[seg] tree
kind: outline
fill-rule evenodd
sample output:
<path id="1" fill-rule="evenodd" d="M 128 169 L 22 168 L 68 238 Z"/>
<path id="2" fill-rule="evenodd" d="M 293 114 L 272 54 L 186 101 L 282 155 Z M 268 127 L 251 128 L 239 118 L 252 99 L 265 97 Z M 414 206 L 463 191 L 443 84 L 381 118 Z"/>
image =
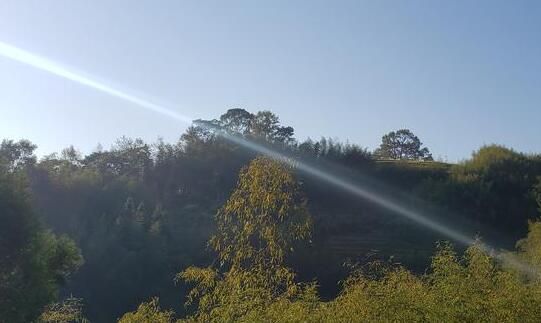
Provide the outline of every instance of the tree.
<path id="1" fill-rule="evenodd" d="M 236 108 L 234 109 L 230 109 L 224 114 L 220 116 L 220 123 L 223 128 L 232 132 L 240 134 L 247 135 L 250 131 L 252 121 L 255 116 L 244 109 Z"/>
<path id="2" fill-rule="evenodd" d="M 204 120 L 199 119 L 194 121 L 192 126 L 182 136 L 182 140 L 188 149 L 192 146 L 201 146 L 202 143 L 212 142 L 220 132 L 224 132 L 234 135 L 242 136 L 260 141 L 264 143 L 277 144 L 288 146 L 294 142 L 294 128 L 289 126 L 282 126 L 278 116 L 270 111 L 259 111 L 255 115 L 243 109 L 237 108 L 230 109 L 218 119 Z"/>
<path id="3" fill-rule="evenodd" d="M 59 286 L 64 284 L 69 277 L 76 271 L 83 262 L 81 254 L 73 241 L 64 236 L 58 237 L 43 228 L 31 210 L 24 175 L 16 173 L 0 173 L 0 318 L 0 322 L 30 322 L 35 320 L 46 305 L 56 300 Z"/>
<path id="4" fill-rule="evenodd" d="M 89 323 L 89 321 L 84 317 L 83 313 L 83 304 L 82 300 L 74 297 L 70 297 L 61 303 L 55 303 L 48 305 L 45 311 L 40 315 L 39 320 L 40 323 Z"/>
<path id="5" fill-rule="evenodd" d="M 70 146 L 62 150 L 61 155 L 61 159 L 70 163 L 74 165 L 80 165 L 82 160 L 82 157 L 80 152 L 75 149 L 73 145 Z"/>
<path id="6" fill-rule="evenodd" d="M 210 245 L 217 252 L 221 263 L 229 263 L 233 266 L 249 268 L 254 265 L 276 266 L 282 264 L 285 256 L 296 240 L 304 239 L 308 237 L 310 233 L 311 222 L 305 199 L 293 174 L 288 167 L 278 162 L 261 157 L 252 161 L 249 166 L 241 171 L 237 187 L 223 207 L 217 213 L 216 220 L 218 229 L 216 235 L 211 238 Z"/>
<path id="7" fill-rule="evenodd" d="M 413 134 L 409 129 L 401 129 L 399 130 L 390 132 L 382 137 L 382 142 L 379 148 L 374 153 L 375 156 L 382 159 L 407 160 L 432 160 L 432 156 L 427 147 L 421 148 L 422 144 L 419 138 Z"/>
<path id="8" fill-rule="evenodd" d="M 294 128 L 290 126 L 281 126 L 276 129 L 274 136 L 276 142 L 285 144 L 289 144 L 294 141 L 293 137 L 294 133 Z"/>
<path id="9" fill-rule="evenodd" d="M 190 267 L 178 275 L 178 279 L 197 284 L 188 296 L 188 302 L 198 301 L 198 311 L 194 319 L 201 321 L 234 321 L 253 308 L 262 308 L 279 298 L 292 298 L 304 289 L 294 282 L 294 273 L 283 265 L 286 254 L 291 252 L 296 241 L 307 238 L 311 231 L 311 218 L 299 186 L 290 169 L 281 163 L 260 157 L 252 161 L 249 166 L 241 171 L 237 187 L 223 207 L 216 214 L 217 231 L 208 244 L 216 251 L 221 267 L 228 270 L 223 274 L 218 268 L 204 268 Z"/>
<path id="10" fill-rule="evenodd" d="M 523 235 L 527 227 L 527 222 L 538 217 L 538 206 L 535 199 L 535 186 L 538 181 L 537 177 L 541 172 L 541 162 L 527 155 L 522 154 L 503 146 L 495 145 L 489 145 L 482 147 L 473 153 L 472 158 L 454 166 L 450 170 L 450 179 L 447 184 L 447 188 L 443 192 L 444 203 L 450 205 L 460 212 L 488 223 L 495 227 L 505 228 L 505 231 L 514 235 L 514 241 Z"/>
<path id="11" fill-rule="evenodd" d="M 122 316 L 118 323 L 170 323 L 174 322 L 174 312 L 169 310 L 165 311 L 160 308 L 158 298 L 152 298 L 149 302 L 145 302 L 139 305 L 136 311 L 127 313 Z"/>
<path id="12" fill-rule="evenodd" d="M 122 136 L 115 144 L 110 151 L 102 152 L 95 152 L 85 158 L 83 162 L 86 165 L 90 165 L 95 168 L 114 175 L 129 175 L 135 178 L 140 178 L 144 177 L 145 172 L 149 169 L 152 163 L 151 154 L 151 147 L 140 138 L 134 139 Z M 69 158 L 77 158 L 69 155 L 75 154 L 76 157 L 77 151 L 66 151 L 62 153 L 64 159 Z"/>
<path id="13" fill-rule="evenodd" d="M 21 168 L 35 164 L 36 158 L 33 151 L 38 147 L 27 140 L 22 140 L 15 142 L 12 140 L 3 140 L 0 146 L 0 167 L 6 170 L 10 171 L 14 171 L 19 168 Z"/>
<path id="14" fill-rule="evenodd" d="M 269 111 L 261 111 L 257 113 L 252 121 L 251 128 L 251 135 L 257 138 L 265 140 L 269 142 L 273 139 L 275 133 L 279 126 L 279 118 L 273 113 Z"/>
<path id="15" fill-rule="evenodd" d="M 265 141 L 269 143 L 283 143 L 288 144 L 293 141 L 294 129 L 288 126 L 281 126 L 280 123 L 279 117 L 270 111 L 259 111 L 253 118 L 251 121 L 250 133 L 254 138 Z"/>

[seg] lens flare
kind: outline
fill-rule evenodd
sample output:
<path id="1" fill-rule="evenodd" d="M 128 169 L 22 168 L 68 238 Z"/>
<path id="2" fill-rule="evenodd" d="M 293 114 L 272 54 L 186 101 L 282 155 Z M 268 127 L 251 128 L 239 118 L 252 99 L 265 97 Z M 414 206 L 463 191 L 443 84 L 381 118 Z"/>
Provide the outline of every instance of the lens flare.
<path id="1" fill-rule="evenodd" d="M 85 76 L 85 73 L 75 72 L 75 71 L 50 60 L 31 53 L 3 42 L 0 42 L 0 55 L 44 71 L 91 88 L 132 103 L 139 106 L 189 124 L 194 120 L 188 117 L 156 104 L 127 93 L 107 85 L 90 77 Z"/>
<path id="2" fill-rule="evenodd" d="M 359 183 L 350 181 L 332 174 L 322 169 L 313 166 L 256 143 L 223 131 L 217 131 L 218 135 L 231 142 L 253 151 L 284 162 L 309 175 L 344 191 L 354 196 L 368 200 L 399 215 L 415 222 L 431 230 L 441 234 L 457 242 L 467 245 L 475 244 L 482 249 L 516 269 L 529 274 L 538 272 L 530 266 L 521 262 L 513 257 L 498 253 L 495 249 L 488 245 L 481 243 L 459 231 L 431 219 L 417 211 L 409 208 L 399 203 L 375 193 L 368 188 Z M 176 112 L 170 109 L 113 87 L 103 82 L 97 81 L 95 77 L 90 77 L 85 73 L 80 73 L 55 62 L 6 43 L 0 41 L 0 55 L 5 57 L 47 72 L 129 102 L 146 109 L 175 119 L 190 125 L 194 119 Z"/>

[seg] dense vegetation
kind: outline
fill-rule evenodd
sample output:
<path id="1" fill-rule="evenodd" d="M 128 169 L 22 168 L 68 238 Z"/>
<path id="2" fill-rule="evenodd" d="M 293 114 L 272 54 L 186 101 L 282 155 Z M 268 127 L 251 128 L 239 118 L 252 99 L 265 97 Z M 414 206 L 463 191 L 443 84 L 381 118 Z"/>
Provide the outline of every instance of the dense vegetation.
<path id="1" fill-rule="evenodd" d="M 364 183 L 376 192 L 420 210 L 473 236 L 477 234 L 494 246 L 511 249 L 520 238 L 516 256 L 535 266 L 539 266 L 541 224 L 527 221 L 537 220 L 540 197 L 541 156 L 525 155 L 497 145 L 481 147 L 470 159 L 455 165 L 431 161 L 431 155 L 416 136 L 406 129 L 385 135 L 374 155 L 362 147 L 326 138 L 297 142 L 292 127 L 281 125 L 276 115 L 266 111 L 253 114 L 241 109 L 232 109 L 216 120 L 199 120 L 182 135 L 178 143 L 146 143 L 138 139 L 122 138 L 112 147 L 82 157 L 73 146 L 37 161 L 32 143 L 4 141 L 0 148 L 2 167 L 0 204 L 2 220 L 0 250 L 0 322 L 27 322 L 45 311 L 42 320 L 65 321 L 81 317 L 81 309 L 92 322 L 112 322 L 122 317 L 123 322 L 171 322 L 176 316 L 198 321 L 359 321 L 469 321 L 483 319 L 490 321 L 539 320 L 540 291 L 538 280 L 501 264 L 477 246 L 455 251 L 448 243 L 434 243 L 445 238 L 370 202 L 348 195 L 283 164 L 260 158 L 256 154 L 217 135 L 223 131 L 266 146 L 295 159 L 301 159 L 332 174 Z M 34 303 L 15 304 L 22 280 L 15 273 L 36 277 L 36 281 L 23 280 L 36 296 Z M 84 257 L 84 265 L 73 243 L 72 238 Z M 60 296 L 55 290 L 64 283 Z M 56 235 L 44 230 L 47 225 Z"/>
<path id="2" fill-rule="evenodd" d="M 24 168 L 34 160 L 30 153 L 34 148 L 31 144 L 25 141 L 16 144 L 9 141 L 4 141 L 0 150 L 0 308 L 0 322 L 29 322 L 34 320 L 38 317 L 45 306 L 55 301 L 58 295 L 58 289 L 82 263 L 82 257 L 72 240 L 65 236 L 58 236 L 43 228 L 30 207 L 29 200 L 28 184 L 25 175 Z"/>
<path id="3" fill-rule="evenodd" d="M 531 222 L 528 236 L 517 243 L 518 251 L 496 259 L 487 254 L 480 242 L 468 248 L 463 257 L 459 257 L 449 243 L 439 243 L 437 252 L 432 258 L 429 271 L 422 275 L 414 275 L 402 266 L 376 261 L 354 268 L 351 274 L 343 283 L 343 288 L 338 298 L 325 302 L 320 300 L 315 282 L 299 283 L 295 281 L 295 273 L 284 265 L 284 255 L 292 250 L 293 241 L 310 236 L 311 223 L 306 204 L 289 170 L 279 163 L 264 159 L 256 159 L 241 174 L 237 187 L 222 209 L 217 213 L 218 229 L 209 242 L 218 255 L 219 265 L 202 268 L 190 267 L 179 274 L 179 278 L 196 284 L 188 296 L 188 304 L 198 301 L 196 314 L 178 322 L 393 322 L 397 321 L 416 322 L 538 322 L 541 318 L 541 274 L 539 270 L 541 250 L 541 222 Z M 157 298 L 140 305 L 137 311 L 125 314 L 119 322 L 174 322 L 174 312 L 160 310 Z"/>
<path id="4" fill-rule="evenodd" d="M 509 268 L 505 268 L 505 263 L 497 262 L 475 245 L 469 248 L 463 257 L 458 256 L 449 244 L 442 244 L 434 256 L 428 274 L 416 275 L 402 267 L 373 262 L 362 268 L 355 268 L 350 276 L 344 282 L 341 294 L 330 302 L 320 301 L 315 284 L 290 283 L 285 291 L 277 290 L 274 279 L 267 280 L 271 274 L 256 270 L 247 272 L 229 272 L 223 276 L 216 276 L 214 271 L 184 272 L 183 276 L 190 280 L 199 279 L 196 294 L 205 305 L 199 307 L 195 316 L 176 322 L 222 322 L 226 321 L 253 322 L 460 322 L 538 322 L 541 317 L 541 288 L 538 276 L 533 279 Z M 119 322 L 174 322 L 174 312 L 161 310 L 156 299 L 140 304 L 136 311 L 125 314 Z M 532 230 L 526 239 L 520 241 L 519 245 L 527 244 L 529 248 L 523 248 L 514 256 L 522 260 L 529 260 L 528 264 L 539 268 L 539 262 L 532 260 L 539 257 L 539 243 L 541 223 L 532 223 Z M 295 275 L 284 269 L 290 275 L 281 283 L 285 284 Z M 274 282 L 268 286 L 267 281 Z"/>

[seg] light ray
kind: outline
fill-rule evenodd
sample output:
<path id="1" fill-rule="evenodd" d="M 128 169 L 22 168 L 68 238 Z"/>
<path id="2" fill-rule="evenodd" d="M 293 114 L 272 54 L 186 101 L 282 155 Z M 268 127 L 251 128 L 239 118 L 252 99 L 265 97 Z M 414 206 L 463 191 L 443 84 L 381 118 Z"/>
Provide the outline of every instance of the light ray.
<path id="1" fill-rule="evenodd" d="M 411 220 L 431 230 L 439 233 L 457 242 L 467 245 L 476 244 L 484 250 L 518 270 L 529 273 L 538 272 L 530 266 L 515 259 L 496 252 L 491 246 L 479 243 L 474 239 L 459 231 L 431 219 L 412 209 L 406 207 L 397 202 L 373 192 L 359 183 L 355 183 L 303 162 L 289 157 L 281 153 L 264 146 L 237 136 L 221 131 L 216 131 L 220 136 L 233 143 L 237 144 L 253 151 L 284 162 L 311 176 L 334 186 L 354 196 L 368 200 L 401 216 Z M 178 120 L 184 123 L 191 124 L 194 119 L 176 112 L 170 109 L 146 100 L 98 81 L 94 78 L 86 76 L 52 61 L 3 42 L 0 42 L 0 55 L 58 76 L 132 103 L 138 106 Z"/>
<path id="2" fill-rule="evenodd" d="M 107 85 L 92 78 L 85 76 L 81 73 L 76 72 L 48 59 L 42 57 L 0 41 L 0 55 L 44 71 L 105 93 L 147 109 L 189 124 L 194 120 L 172 110 L 148 101 Z"/>

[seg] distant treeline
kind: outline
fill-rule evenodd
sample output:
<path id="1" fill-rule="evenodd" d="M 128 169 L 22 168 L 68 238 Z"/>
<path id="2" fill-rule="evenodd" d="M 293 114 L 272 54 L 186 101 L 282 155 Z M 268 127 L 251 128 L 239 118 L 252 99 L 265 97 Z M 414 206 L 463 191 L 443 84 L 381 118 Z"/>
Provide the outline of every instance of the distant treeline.
<path id="1" fill-rule="evenodd" d="M 0 147 L 1 184 L 6 190 L 0 202 L 2 223 L 13 223 L 1 228 L 0 251 L 9 250 L 14 254 L 0 258 L 2 289 L 13 292 L 12 273 L 27 269 L 11 268 L 14 259 L 23 259 L 45 233 L 51 243 L 65 242 L 67 252 L 55 247 L 62 261 L 45 261 L 43 272 L 56 272 L 55 266 L 67 267 L 53 278 L 46 278 L 51 291 L 34 303 L 13 303 L 14 298 L 2 299 L 5 294 L 0 289 L 0 306 L 7 304 L 28 316 L 10 316 L 6 322 L 24 322 L 42 312 L 47 304 L 70 295 L 83 299 L 85 315 L 94 322 L 113 322 L 145 300 L 159 294 L 162 307 L 175 309 L 179 316 L 196 313 L 196 306 L 182 307 L 191 286 L 180 280 L 174 285 L 173 277 L 192 266 L 204 267 L 216 264 L 216 249 L 208 247 L 207 242 L 217 231 L 215 215 L 235 190 L 240 170 L 257 157 L 257 153 L 236 145 L 218 134 L 223 131 L 273 149 L 352 181 L 357 181 L 372 189 L 472 235 L 477 234 L 498 247 L 512 248 L 515 241 L 526 235 L 529 221 L 539 217 L 537 200 L 540 189 L 541 156 L 523 154 L 498 145 L 483 146 L 467 160 L 458 164 L 434 162 L 429 151 L 411 131 L 403 129 L 384 135 L 380 148 L 372 152 L 358 145 L 325 138 L 300 142 L 294 138 L 294 128 L 280 124 L 277 116 L 267 110 L 253 114 L 241 109 L 231 109 L 215 120 L 197 120 L 174 144 L 161 141 L 150 144 L 139 139 L 121 138 L 108 150 L 100 149 L 84 157 L 73 147 L 37 160 L 34 153 L 36 146 L 27 141 L 4 140 Z M 307 198 L 307 209 L 311 216 L 311 238 L 291 241 L 296 252 L 284 256 L 282 265 L 297 273 L 297 278 L 303 281 L 318 280 L 318 295 L 324 299 L 334 298 L 340 290 L 339 281 L 346 279 L 351 271 L 344 262 L 365 264 L 377 259 L 402 264 L 414 272 L 422 272 L 430 262 L 435 250 L 435 241 L 448 238 L 432 232 L 368 201 L 348 195 L 306 175 L 297 173 L 299 188 Z M 30 237 L 16 248 L 9 247 L 15 238 L 8 234 L 14 228 L 27 231 Z M 449 261 L 449 250 L 444 248 L 438 254 Z M 13 312 L 1 307 L 0 316 Z M 19 214 L 25 214 L 24 219 L 24 230 Z M 391 271 L 390 275 L 401 275 L 406 273 Z M 11 195 L 19 197 L 15 206 Z M 62 286 L 57 296 L 54 286 Z M 75 245 L 80 249 L 84 262 L 78 254 Z M 44 228 L 50 228 L 59 238 Z"/>

